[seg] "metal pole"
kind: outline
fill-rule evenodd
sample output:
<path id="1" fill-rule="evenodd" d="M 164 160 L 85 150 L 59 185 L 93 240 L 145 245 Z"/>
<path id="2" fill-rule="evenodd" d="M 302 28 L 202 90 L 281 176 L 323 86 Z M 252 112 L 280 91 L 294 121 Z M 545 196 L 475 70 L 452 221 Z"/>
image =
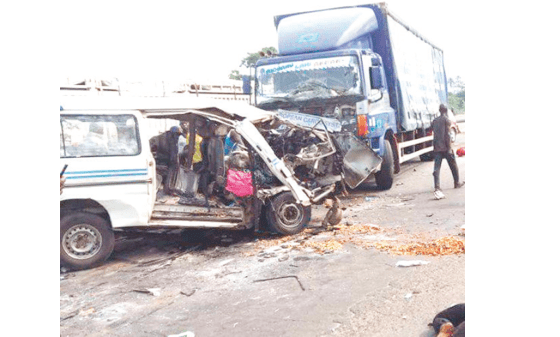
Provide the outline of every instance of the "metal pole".
<path id="1" fill-rule="evenodd" d="M 255 104 L 251 104 L 252 100 L 252 88 L 251 83 L 252 71 L 252 67 L 249 67 L 249 73 L 250 71 L 249 78 L 249 84 L 250 88 L 249 93 L 250 91 L 249 104 L 252 105 L 256 105 L 256 102 Z"/>

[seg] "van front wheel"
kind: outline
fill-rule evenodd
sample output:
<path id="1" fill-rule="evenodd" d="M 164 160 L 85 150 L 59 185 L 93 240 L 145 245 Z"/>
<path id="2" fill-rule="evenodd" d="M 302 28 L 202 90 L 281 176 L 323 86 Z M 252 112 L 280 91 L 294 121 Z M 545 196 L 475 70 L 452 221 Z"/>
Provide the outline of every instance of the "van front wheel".
<path id="1" fill-rule="evenodd" d="M 275 196 L 271 201 L 266 210 L 266 218 L 271 229 L 281 234 L 288 235 L 296 234 L 302 231 L 305 226 L 309 223 L 311 216 L 311 207 L 302 205 L 297 203 L 291 192 L 284 192 Z"/>
<path id="2" fill-rule="evenodd" d="M 60 229 L 60 255 L 61 263 L 75 270 L 87 269 L 99 265 L 109 257 L 113 250 L 115 241 L 113 232 L 110 227 L 109 223 L 103 218 L 97 215 L 81 212 L 67 214 L 61 218 Z"/>

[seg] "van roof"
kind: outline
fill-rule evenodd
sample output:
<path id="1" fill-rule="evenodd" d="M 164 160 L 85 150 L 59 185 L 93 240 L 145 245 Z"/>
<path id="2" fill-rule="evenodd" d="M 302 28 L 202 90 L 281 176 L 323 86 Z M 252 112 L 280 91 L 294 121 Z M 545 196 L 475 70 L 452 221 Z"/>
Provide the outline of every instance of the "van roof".
<path id="1" fill-rule="evenodd" d="M 276 115 L 274 112 L 266 111 L 250 105 L 244 102 L 236 101 L 226 101 L 206 98 L 192 97 L 106 97 L 100 96 L 94 97 L 70 96 L 61 98 L 60 111 L 84 111 L 105 110 L 109 111 L 128 110 L 137 110 L 154 117 L 178 115 L 190 110 L 224 114 L 236 119 L 247 119 L 253 122 L 265 121 Z"/>

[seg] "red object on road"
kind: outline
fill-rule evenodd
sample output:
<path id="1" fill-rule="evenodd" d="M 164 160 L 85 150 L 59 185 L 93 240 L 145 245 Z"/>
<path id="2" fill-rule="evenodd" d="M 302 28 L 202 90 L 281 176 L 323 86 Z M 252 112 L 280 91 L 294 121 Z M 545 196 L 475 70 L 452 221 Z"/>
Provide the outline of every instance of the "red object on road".
<path id="1" fill-rule="evenodd" d="M 462 147 L 458 149 L 457 150 L 456 152 L 459 157 L 465 156 L 465 147 Z"/>

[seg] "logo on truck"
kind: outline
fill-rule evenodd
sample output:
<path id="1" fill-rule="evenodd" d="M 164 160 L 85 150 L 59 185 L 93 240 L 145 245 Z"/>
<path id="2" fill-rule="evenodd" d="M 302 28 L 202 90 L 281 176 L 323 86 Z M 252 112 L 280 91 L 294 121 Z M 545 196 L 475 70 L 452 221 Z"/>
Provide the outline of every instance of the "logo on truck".
<path id="1" fill-rule="evenodd" d="M 310 33 L 306 34 L 300 35 L 297 41 L 299 43 L 308 43 L 317 42 L 318 40 L 319 34 L 317 33 Z"/>

